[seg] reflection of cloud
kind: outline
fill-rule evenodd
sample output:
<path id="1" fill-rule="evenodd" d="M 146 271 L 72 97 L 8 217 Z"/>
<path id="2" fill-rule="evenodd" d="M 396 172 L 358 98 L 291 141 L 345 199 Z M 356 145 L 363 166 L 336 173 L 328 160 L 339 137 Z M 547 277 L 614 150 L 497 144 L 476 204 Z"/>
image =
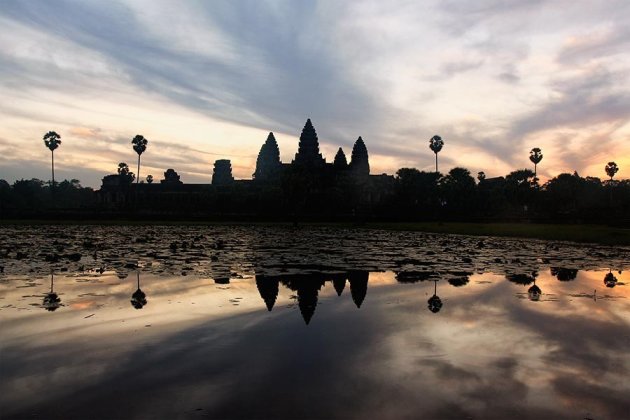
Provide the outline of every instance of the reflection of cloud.
<path id="1" fill-rule="evenodd" d="M 577 406 L 579 407 L 588 406 L 596 408 L 588 410 L 592 412 L 596 409 L 598 413 L 602 413 L 602 418 L 620 419 L 628 417 L 628 403 L 627 390 L 617 389 L 616 387 L 604 386 L 592 383 L 589 377 L 570 375 L 560 375 L 553 380 L 554 391 L 558 393 L 562 402 L 568 406 Z"/>

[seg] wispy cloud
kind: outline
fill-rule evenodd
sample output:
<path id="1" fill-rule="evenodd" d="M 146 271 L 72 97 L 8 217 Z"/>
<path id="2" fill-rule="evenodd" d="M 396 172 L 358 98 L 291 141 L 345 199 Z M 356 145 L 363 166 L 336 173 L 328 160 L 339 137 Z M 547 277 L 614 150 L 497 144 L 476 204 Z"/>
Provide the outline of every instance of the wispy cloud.
<path id="1" fill-rule="evenodd" d="M 490 164 L 503 170 L 524 165 L 532 139 L 551 145 L 568 134 L 582 130 L 573 140 L 576 150 L 546 154 L 546 163 L 560 171 L 591 168 L 593 156 L 576 151 L 595 141 L 604 141 L 613 155 L 630 155 L 627 140 L 630 106 L 627 79 L 630 74 L 630 59 L 627 52 L 630 5 L 621 0 L 602 3 L 589 0 L 571 8 L 562 2 L 536 0 L 505 2 L 490 0 L 472 3 L 433 1 L 419 6 L 402 1 L 393 6 L 374 1 L 351 4 L 324 1 L 305 3 L 287 2 L 128 2 L 101 3 L 66 0 L 6 1 L 0 11 L 0 93 L 4 99 L 0 107 L 4 120 L 0 135 L 7 140 L 0 151 L 6 156 L 10 144 L 26 148 L 25 159 L 34 159 L 39 154 L 41 131 L 57 127 L 68 130 L 63 149 L 84 159 L 99 152 L 100 160 L 91 168 L 104 170 L 105 160 L 130 160 L 125 139 L 137 133 L 150 133 L 154 152 L 146 156 L 148 168 L 170 167 L 193 174 L 210 173 L 214 157 L 230 157 L 240 177 L 250 176 L 257 151 L 269 130 L 278 133 L 284 158 L 296 152 L 298 135 L 307 116 L 314 119 L 324 150 L 349 149 L 359 135 L 364 137 L 371 154 L 381 156 L 388 172 L 415 162 L 415 166 L 431 168 L 432 155 L 425 143 L 435 133 L 443 135 L 447 143 L 441 155 L 445 168 L 456 165 L 487 171 Z M 98 127 L 99 132 L 81 133 L 75 127 Z"/>

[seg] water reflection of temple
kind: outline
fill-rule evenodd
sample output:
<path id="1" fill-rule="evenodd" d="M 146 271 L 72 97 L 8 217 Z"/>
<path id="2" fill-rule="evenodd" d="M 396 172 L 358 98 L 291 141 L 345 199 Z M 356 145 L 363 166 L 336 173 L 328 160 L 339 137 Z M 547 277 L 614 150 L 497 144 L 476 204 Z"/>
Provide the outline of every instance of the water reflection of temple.
<path id="1" fill-rule="evenodd" d="M 351 297 L 356 306 L 360 308 L 367 294 L 367 288 L 369 276 L 369 271 L 349 271 L 351 272 L 333 274 L 315 273 L 287 274 L 274 276 L 256 275 L 255 279 L 258 290 L 268 310 L 271 311 L 278 297 L 280 284 L 292 291 L 296 292 L 299 309 L 306 324 L 310 323 L 318 303 L 319 291 L 325 286 L 326 282 L 331 282 L 338 296 L 341 296 L 346 284 L 349 283 Z"/>

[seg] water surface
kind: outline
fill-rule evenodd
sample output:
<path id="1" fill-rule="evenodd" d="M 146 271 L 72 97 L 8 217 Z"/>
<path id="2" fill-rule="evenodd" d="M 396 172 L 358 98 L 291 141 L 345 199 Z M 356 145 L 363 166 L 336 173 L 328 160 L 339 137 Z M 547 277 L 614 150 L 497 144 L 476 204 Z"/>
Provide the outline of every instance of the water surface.
<path id="1" fill-rule="evenodd" d="M 5 418 L 569 418 L 618 419 L 628 415 L 630 357 L 629 249 L 539 241 L 359 230 L 222 227 L 49 227 L 3 228 L 5 240 L 0 249 L 0 373 L 0 408 Z"/>

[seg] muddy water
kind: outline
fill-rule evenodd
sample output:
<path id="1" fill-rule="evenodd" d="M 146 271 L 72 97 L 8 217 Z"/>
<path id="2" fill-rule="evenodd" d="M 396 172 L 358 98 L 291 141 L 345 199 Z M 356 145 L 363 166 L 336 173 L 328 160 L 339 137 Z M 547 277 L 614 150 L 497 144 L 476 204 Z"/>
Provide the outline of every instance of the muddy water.
<path id="1" fill-rule="evenodd" d="M 0 249 L 0 410 L 3 418 L 575 418 L 623 419 L 629 410 L 630 344 L 630 249 L 552 242 L 360 230 L 218 227 L 49 227 L 3 228 Z"/>

